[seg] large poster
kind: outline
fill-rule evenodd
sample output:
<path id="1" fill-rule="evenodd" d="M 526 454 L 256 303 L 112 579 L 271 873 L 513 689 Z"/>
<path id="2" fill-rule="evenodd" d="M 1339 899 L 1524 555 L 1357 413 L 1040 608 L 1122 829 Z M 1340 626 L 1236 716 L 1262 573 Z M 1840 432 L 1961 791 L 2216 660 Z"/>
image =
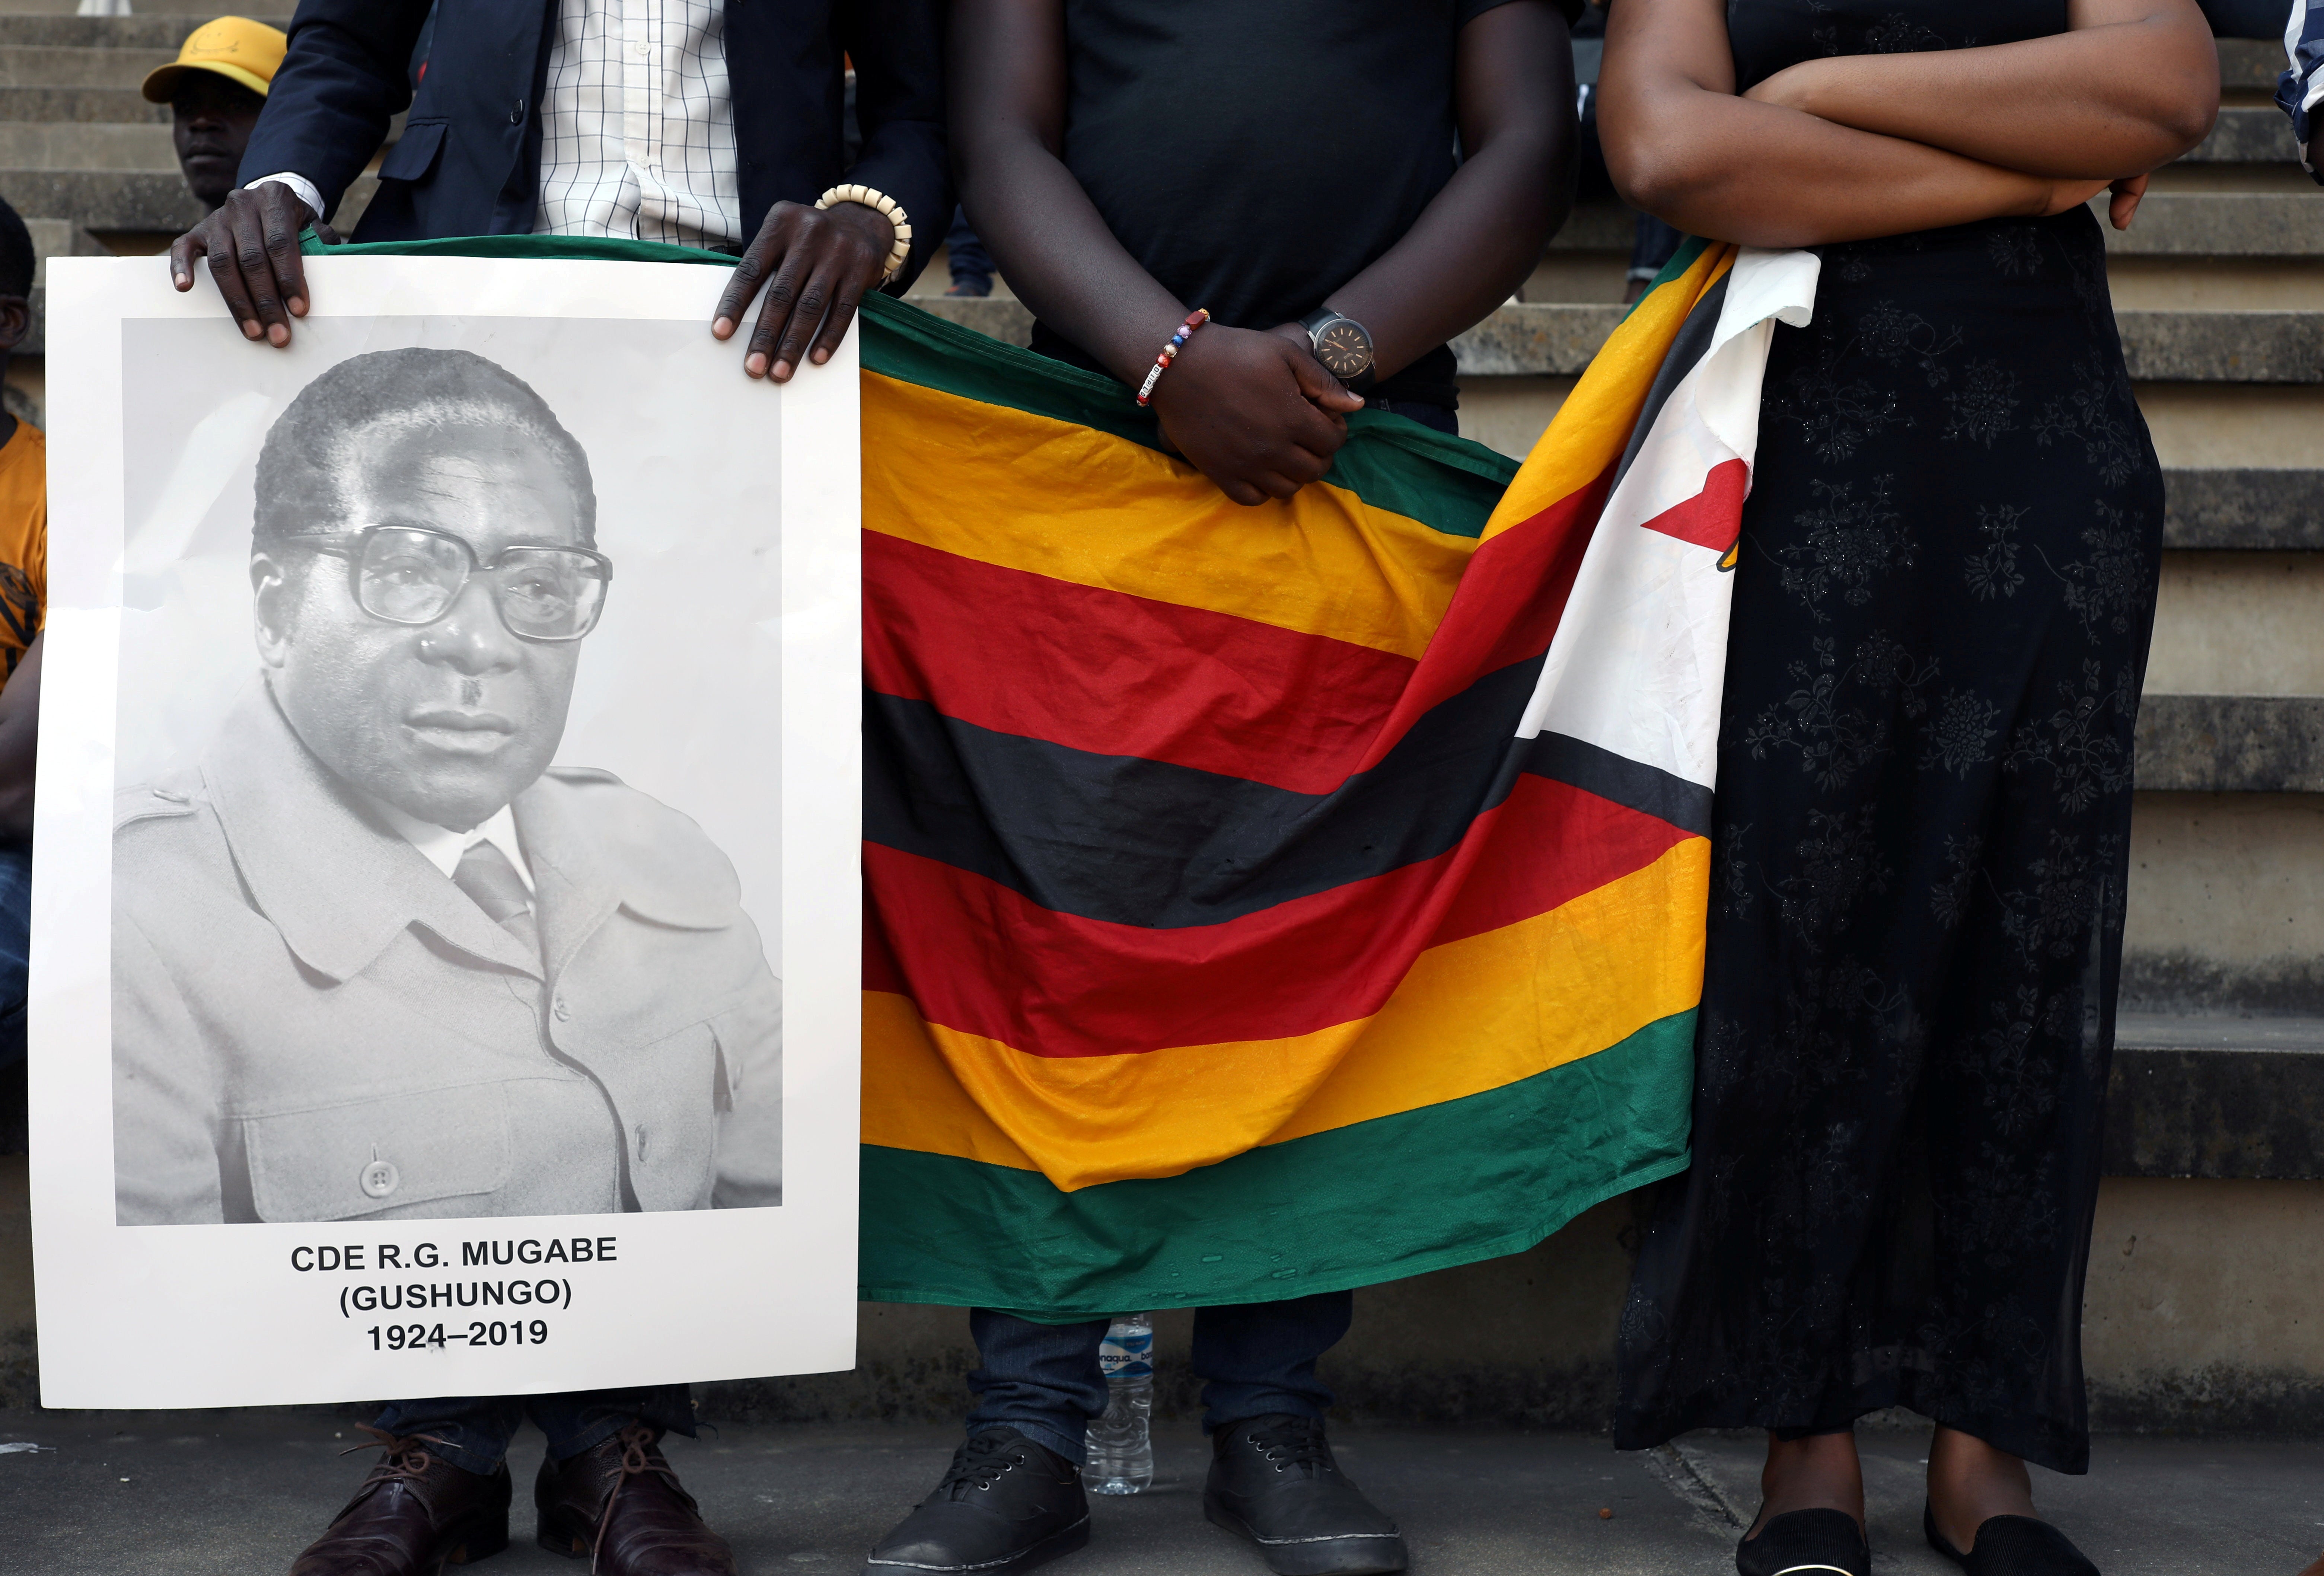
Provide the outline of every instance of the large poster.
<path id="1" fill-rule="evenodd" d="M 706 329 L 723 270 L 638 262 L 370 256 L 310 260 L 316 307 L 285 352 L 244 343 L 208 285 L 177 295 L 161 260 L 57 260 L 49 277 L 51 542 L 32 955 L 32 1179 L 43 1402 L 55 1407 L 193 1406 L 625 1386 L 844 1368 L 853 1361 L 856 1168 L 859 777 L 857 386 L 853 346 L 783 388 L 752 382 Z"/>

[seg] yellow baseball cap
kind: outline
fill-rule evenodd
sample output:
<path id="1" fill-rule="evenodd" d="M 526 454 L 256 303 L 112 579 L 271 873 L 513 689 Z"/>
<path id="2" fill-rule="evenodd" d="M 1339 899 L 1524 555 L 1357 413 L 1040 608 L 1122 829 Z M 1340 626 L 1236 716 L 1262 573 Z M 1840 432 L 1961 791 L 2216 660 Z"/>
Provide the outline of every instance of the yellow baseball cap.
<path id="1" fill-rule="evenodd" d="M 207 23 L 187 38 L 175 62 L 156 69 L 143 81 L 143 97 L 153 103 L 171 103 L 180 78 L 189 69 L 214 72 L 264 97 L 287 51 L 287 34 L 276 28 L 244 17 L 226 16 Z"/>

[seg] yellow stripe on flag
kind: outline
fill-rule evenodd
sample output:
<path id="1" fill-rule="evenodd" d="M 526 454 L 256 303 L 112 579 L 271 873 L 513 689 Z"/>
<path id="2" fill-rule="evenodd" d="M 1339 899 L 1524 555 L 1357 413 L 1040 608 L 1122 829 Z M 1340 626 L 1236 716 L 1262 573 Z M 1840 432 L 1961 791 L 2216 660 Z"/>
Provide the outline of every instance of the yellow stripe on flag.
<path id="1" fill-rule="evenodd" d="M 866 372 L 862 378 L 864 430 L 910 435 L 910 443 L 863 445 L 863 528 L 964 558 L 1076 584 L 1219 613 L 1419 659 L 1441 621 L 1477 542 L 1367 504 L 1349 490 L 1318 484 L 1251 509 L 1234 504 L 1193 466 L 1141 445 L 1093 429 Z"/>
<path id="2" fill-rule="evenodd" d="M 1041 1171 L 1064 1191 L 1128 1178 L 1172 1176 L 1247 1150 L 1495 1090 L 1613 1046 L 1648 1024 L 1693 1007 L 1700 999 L 1709 844 L 1689 838 L 1650 864 L 1538 917 L 1424 951 L 1385 1008 L 1371 1017 L 1290 1038 L 1175 1047 L 1121 1056 L 1050 1058 L 1027 1055 L 1001 1042 L 924 1023 L 910 1000 L 887 992 L 864 993 L 862 1079 L 879 1096 L 864 1101 L 863 1143 Z"/>
<path id="3" fill-rule="evenodd" d="M 1488 522 L 1481 539 L 1489 540 L 1592 483 L 1619 460 L 1678 329 L 1703 296 L 1731 267 L 1738 250 L 1731 245 L 1709 246 L 1681 276 L 1646 296 L 1596 355 L 1512 482 Z"/>

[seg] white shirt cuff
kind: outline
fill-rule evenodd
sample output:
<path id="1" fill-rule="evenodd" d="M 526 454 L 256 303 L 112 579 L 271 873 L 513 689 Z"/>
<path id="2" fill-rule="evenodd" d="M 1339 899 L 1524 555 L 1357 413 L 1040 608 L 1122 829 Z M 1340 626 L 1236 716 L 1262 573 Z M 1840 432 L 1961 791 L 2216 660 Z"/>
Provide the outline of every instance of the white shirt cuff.
<path id="1" fill-rule="evenodd" d="M 244 184 L 245 190 L 271 182 L 284 185 L 319 219 L 325 218 L 323 200 L 318 189 L 304 177 L 294 172 L 283 171 L 261 177 Z"/>

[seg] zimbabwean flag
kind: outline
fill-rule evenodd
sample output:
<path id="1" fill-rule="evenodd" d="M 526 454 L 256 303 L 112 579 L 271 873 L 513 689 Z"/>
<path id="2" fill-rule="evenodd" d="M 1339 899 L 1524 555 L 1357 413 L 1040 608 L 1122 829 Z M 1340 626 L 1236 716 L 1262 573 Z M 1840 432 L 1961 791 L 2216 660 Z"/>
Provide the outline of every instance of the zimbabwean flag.
<path id="1" fill-rule="evenodd" d="M 879 300 L 862 322 L 865 759 L 862 1281 L 867 1298 L 1001 1306 L 1047 1318 L 1307 1295 L 1526 1249 L 1592 1203 L 1686 1166 L 1694 1012 L 1700 995 L 1710 807 L 1730 581 L 1772 317 L 1804 322 L 1814 260 L 1694 246 L 1681 253 L 1602 351 L 1524 466 L 1398 418 L 1360 412 L 1328 477 L 1286 502 L 1244 510 L 1160 447 L 1155 425 L 1119 386 Z"/>

